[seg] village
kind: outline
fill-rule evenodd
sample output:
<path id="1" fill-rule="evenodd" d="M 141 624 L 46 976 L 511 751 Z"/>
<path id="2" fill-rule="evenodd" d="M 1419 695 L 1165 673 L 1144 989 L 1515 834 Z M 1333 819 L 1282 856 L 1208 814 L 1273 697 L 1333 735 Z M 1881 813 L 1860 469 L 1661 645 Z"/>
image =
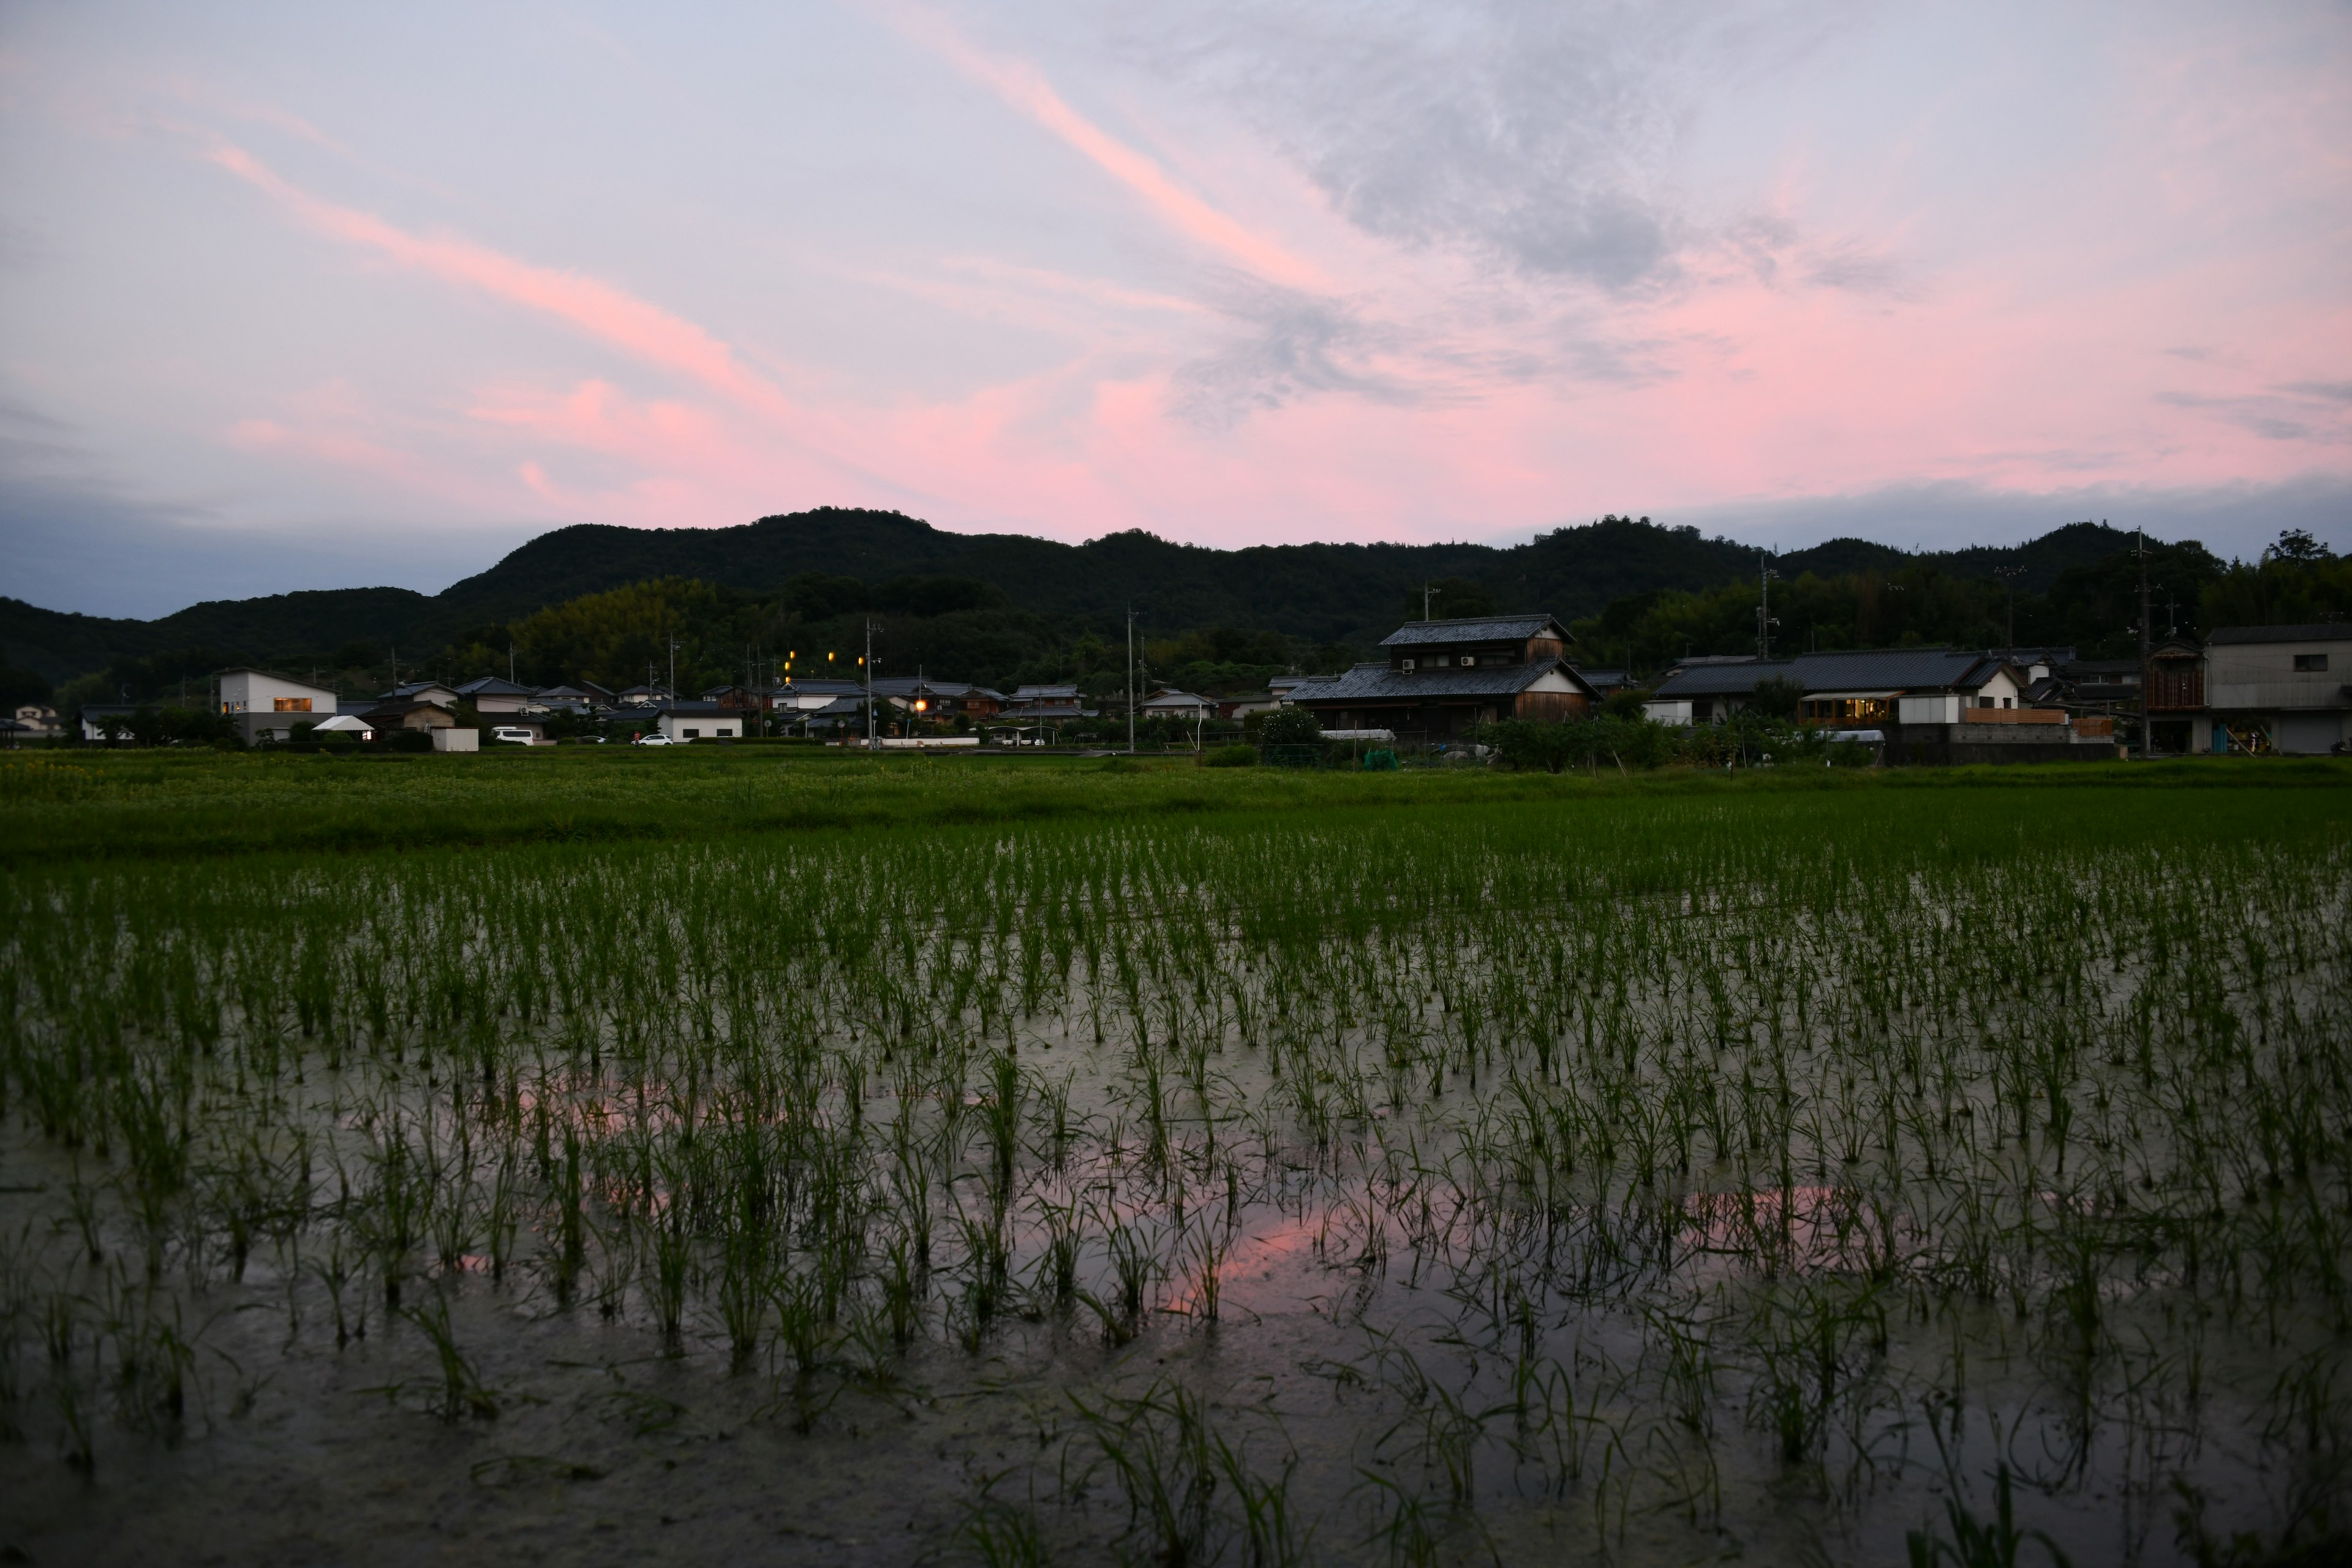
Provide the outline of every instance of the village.
<path id="1" fill-rule="evenodd" d="M 1935 647 L 1687 657 L 1646 678 L 1579 662 L 1573 636 L 1558 617 L 1537 614 L 1406 622 L 1380 642 L 1381 657 L 1333 674 L 1274 676 L 1262 689 L 1205 693 L 1142 683 L 1091 700 L 1075 684 L 1024 684 L 1008 692 L 938 675 L 801 679 L 714 686 L 689 695 L 651 682 L 614 692 L 586 680 L 539 687 L 488 674 L 457 682 L 423 679 L 361 697 L 282 673 L 240 666 L 213 676 L 210 706 L 248 747 L 340 741 L 366 746 L 404 736 L 441 752 L 580 742 L 671 745 L 789 738 L 883 750 L 1129 747 L 1196 751 L 1258 741 L 1265 716 L 1290 710 L 1309 716 L 1320 735 L 1418 755 L 1483 755 L 1486 728 L 1512 721 L 1568 723 L 1606 713 L 1688 731 L 1751 716 L 1827 731 L 1890 765 L 2084 760 L 2117 756 L 2324 754 L 2352 750 L 2352 625 L 2219 626 L 2200 643 L 2178 636 L 2153 644 L 2141 658 L 2081 658 L 2067 646 L 1971 649 Z M 6 723 L 9 743 L 137 743 L 152 704 L 85 703 L 70 723 L 47 705 L 21 705 Z"/>

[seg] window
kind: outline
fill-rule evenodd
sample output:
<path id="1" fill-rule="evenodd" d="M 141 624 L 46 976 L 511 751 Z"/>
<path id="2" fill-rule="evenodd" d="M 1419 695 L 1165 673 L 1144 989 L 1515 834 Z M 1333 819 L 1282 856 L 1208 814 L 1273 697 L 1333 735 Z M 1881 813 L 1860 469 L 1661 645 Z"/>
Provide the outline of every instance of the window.
<path id="1" fill-rule="evenodd" d="M 718 737 L 724 738 L 731 738 L 735 732 L 731 727 L 720 727 L 715 732 Z"/>
<path id="2" fill-rule="evenodd" d="M 2328 670 L 2328 654 L 2320 653 L 2316 654 L 2298 654 L 2294 656 L 2294 669 L 2300 673 L 2323 673 Z"/>
<path id="3" fill-rule="evenodd" d="M 686 728 L 682 732 L 685 739 L 695 739 L 700 737 L 700 731 L 698 728 Z"/>
<path id="4" fill-rule="evenodd" d="M 312 700 L 308 698 L 289 698 L 281 697 L 273 700 L 274 711 L 282 712 L 309 712 L 312 710 Z"/>

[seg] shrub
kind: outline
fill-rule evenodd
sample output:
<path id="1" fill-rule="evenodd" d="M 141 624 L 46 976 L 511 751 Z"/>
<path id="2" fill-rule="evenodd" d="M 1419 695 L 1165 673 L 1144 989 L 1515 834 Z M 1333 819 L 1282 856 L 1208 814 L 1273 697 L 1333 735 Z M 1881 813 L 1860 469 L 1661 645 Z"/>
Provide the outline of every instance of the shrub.
<path id="1" fill-rule="evenodd" d="M 1280 709 L 1265 716 L 1258 730 L 1262 743 L 1269 746 L 1310 745 L 1320 742 L 1323 731 L 1319 721 L 1311 711 L 1294 707 Z"/>
<path id="2" fill-rule="evenodd" d="M 1255 765 L 1258 760 L 1255 749 L 1246 744 L 1235 744 L 1214 749 L 1202 753 L 1202 765 L 1210 767 L 1245 767 Z"/>

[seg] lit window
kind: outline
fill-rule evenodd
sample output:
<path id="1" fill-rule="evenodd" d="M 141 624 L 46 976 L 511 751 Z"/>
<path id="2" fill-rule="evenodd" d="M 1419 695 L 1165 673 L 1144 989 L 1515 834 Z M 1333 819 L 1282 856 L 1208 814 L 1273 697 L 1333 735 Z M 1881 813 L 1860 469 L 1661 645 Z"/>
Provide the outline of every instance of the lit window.
<path id="1" fill-rule="evenodd" d="M 274 710 L 280 712 L 308 712 L 312 710 L 311 700 L 308 698 L 280 698 L 273 699 Z"/>
<path id="2" fill-rule="evenodd" d="M 2296 672 L 2314 673 L 2324 673 L 2329 668 L 2328 655 L 2322 653 L 2313 654 L 2300 654 L 2294 656 L 2294 668 Z"/>

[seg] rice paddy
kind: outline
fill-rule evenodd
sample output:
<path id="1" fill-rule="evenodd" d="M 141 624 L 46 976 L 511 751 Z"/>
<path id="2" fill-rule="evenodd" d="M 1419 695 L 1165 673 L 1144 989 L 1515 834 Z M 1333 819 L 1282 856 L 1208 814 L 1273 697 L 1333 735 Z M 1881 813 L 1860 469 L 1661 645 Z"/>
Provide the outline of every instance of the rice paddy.
<path id="1" fill-rule="evenodd" d="M 2352 1528 L 2352 820 L 2341 778 L 2304 771 L 2186 790 L 2014 773 L 2000 787 L 1601 789 L 1465 780 L 1067 779 L 1055 790 L 1137 789 L 1128 805 L 843 826 L 389 851 L 103 857 L 20 848 L 0 881 L 0 1543 L 42 1560 L 665 1556 L 936 1563 L 2266 1562 Z"/>

